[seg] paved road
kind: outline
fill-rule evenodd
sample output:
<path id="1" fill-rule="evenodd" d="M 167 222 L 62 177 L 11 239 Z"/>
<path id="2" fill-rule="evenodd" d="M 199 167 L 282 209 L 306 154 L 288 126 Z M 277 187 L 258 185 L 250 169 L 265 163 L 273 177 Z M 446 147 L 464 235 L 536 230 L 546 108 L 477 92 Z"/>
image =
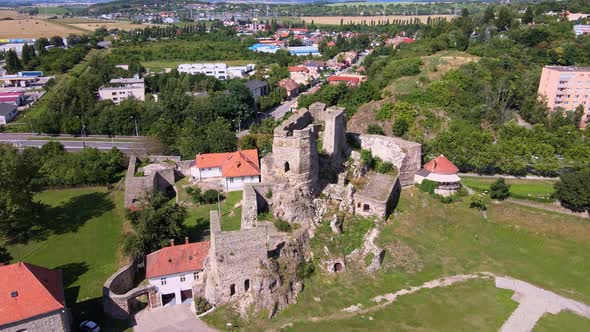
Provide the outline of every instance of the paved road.
<path id="1" fill-rule="evenodd" d="M 461 176 L 470 177 L 492 178 L 500 178 L 515 179 L 536 180 L 552 180 L 556 181 L 560 179 L 556 177 L 547 177 L 531 175 L 521 176 L 501 175 L 485 175 L 474 173 L 458 173 L 458 176 L 463 177 Z"/>
<path id="2" fill-rule="evenodd" d="M 57 141 L 61 143 L 67 151 L 78 151 L 86 147 L 92 147 L 101 150 L 109 150 L 115 147 L 125 153 L 129 153 L 142 150 L 140 143 L 130 142 L 116 142 L 94 141 L 85 141 L 51 140 L 25 140 L 3 139 L 0 138 L 0 143 L 10 143 L 19 148 L 31 147 L 35 147 L 39 148 L 51 141 Z"/>
<path id="3" fill-rule="evenodd" d="M 216 330 L 208 326 L 199 319 L 191 312 L 189 303 L 182 304 L 148 310 L 147 309 L 140 312 L 135 316 L 136 325 L 134 327 L 134 332 L 215 332 Z"/>

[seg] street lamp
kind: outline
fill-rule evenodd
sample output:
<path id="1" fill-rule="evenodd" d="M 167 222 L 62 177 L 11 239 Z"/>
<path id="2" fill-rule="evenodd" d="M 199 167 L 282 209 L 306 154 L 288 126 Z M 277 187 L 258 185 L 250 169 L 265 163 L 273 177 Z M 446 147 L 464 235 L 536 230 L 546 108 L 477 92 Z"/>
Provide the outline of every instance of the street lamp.
<path id="1" fill-rule="evenodd" d="M 85 139 L 86 133 L 85 128 L 85 124 L 82 117 L 78 116 L 75 117 L 78 118 L 81 120 L 81 135 L 83 139 L 83 146 L 85 149 Z"/>

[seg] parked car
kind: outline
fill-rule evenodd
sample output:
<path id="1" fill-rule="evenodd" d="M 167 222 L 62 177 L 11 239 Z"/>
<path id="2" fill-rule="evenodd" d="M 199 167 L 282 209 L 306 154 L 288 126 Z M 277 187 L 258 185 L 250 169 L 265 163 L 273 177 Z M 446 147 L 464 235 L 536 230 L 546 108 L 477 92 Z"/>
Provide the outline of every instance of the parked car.
<path id="1" fill-rule="evenodd" d="M 102 330 L 101 329 L 98 324 L 92 321 L 87 320 L 83 322 L 79 325 L 79 327 L 80 331 L 89 332 L 99 332 Z"/>

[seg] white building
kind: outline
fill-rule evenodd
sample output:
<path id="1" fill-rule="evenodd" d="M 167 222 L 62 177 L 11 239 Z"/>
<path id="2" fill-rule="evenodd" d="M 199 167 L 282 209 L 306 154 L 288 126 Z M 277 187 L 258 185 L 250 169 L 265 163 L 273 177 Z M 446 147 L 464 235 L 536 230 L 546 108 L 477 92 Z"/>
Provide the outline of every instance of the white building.
<path id="1" fill-rule="evenodd" d="M 178 67 L 178 71 L 181 73 L 188 73 L 192 75 L 199 74 L 204 74 L 208 76 L 216 77 L 217 79 L 224 80 L 232 78 L 240 78 L 244 76 L 255 68 L 255 64 L 249 64 L 245 66 L 228 66 L 224 63 L 196 63 L 192 64 L 180 64 Z"/>
<path id="2" fill-rule="evenodd" d="M 260 182 L 260 174 L 261 174 L 257 149 L 245 150 L 228 153 L 222 153 L 200 154 L 196 156 L 195 163 L 190 170 L 191 180 L 195 181 L 212 180 L 218 180 L 220 185 L 226 191 L 231 191 L 242 190 L 245 183 L 256 183 Z"/>
<path id="3" fill-rule="evenodd" d="M 185 244 L 174 246 L 174 240 L 170 240 L 172 244 L 146 256 L 146 277 L 151 285 L 156 286 L 161 302 L 162 306 L 178 304 L 193 301 L 192 287 L 202 276 L 204 261 L 208 254 L 210 243 L 208 241 L 193 243 L 189 243 L 187 238 L 185 238 Z"/>
<path id="4" fill-rule="evenodd" d="M 175 16 L 167 16 L 169 17 L 165 17 L 162 19 L 163 23 L 171 24 L 175 24 L 180 22 L 180 18 Z"/>
<path id="5" fill-rule="evenodd" d="M 136 77 L 134 78 L 127 78 L 113 79 L 106 85 L 101 87 L 98 92 L 100 100 L 110 100 L 115 103 L 119 103 L 122 101 L 131 97 L 141 101 L 145 101 L 145 86 L 144 79 Z"/>

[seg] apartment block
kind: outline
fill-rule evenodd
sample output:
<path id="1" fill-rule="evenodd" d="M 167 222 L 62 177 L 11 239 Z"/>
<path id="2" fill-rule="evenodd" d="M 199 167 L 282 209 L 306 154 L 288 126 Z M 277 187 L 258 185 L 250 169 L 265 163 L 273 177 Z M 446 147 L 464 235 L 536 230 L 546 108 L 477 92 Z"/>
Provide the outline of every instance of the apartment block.
<path id="1" fill-rule="evenodd" d="M 134 98 L 140 101 L 145 101 L 145 86 L 144 79 L 137 77 L 131 78 L 125 78 L 113 79 L 107 84 L 101 87 L 98 92 L 100 100 L 110 100 L 117 104 L 126 99 L 130 98 Z"/>
<path id="2" fill-rule="evenodd" d="M 178 67 L 178 71 L 181 73 L 187 73 L 192 75 L 199 74 L 203 74 L 207 76 L 211 76 L 221 80 L 224 80 L 232 78 L 240 78 L 246 76 L 246 74 L 254 70 L 255 66 L 254 64 L 250 64 L 243 66 L 228 66 L 224 63 L 196 63 L 192 64 L 180 64 Z"/>
<path id="3" fill-rule="evenodd" d="M 584 113 L 580 126 L 585 128 L 590 116 L 590 67 L 554 66 L 547 66 L 543 68 L 538 91 L 540 97 L 547 99 L 547 105 L 552 111 L 560 107 L 569 111 L 573 111 L 581 104 L 584 108 Z"/>

